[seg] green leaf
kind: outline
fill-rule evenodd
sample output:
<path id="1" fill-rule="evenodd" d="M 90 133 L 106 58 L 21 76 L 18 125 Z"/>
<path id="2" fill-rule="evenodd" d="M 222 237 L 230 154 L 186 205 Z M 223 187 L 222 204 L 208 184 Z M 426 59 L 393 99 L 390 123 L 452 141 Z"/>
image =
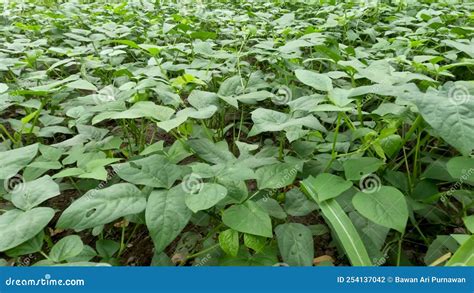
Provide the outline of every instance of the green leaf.
<path id="1" fill-rule="evenodd" d="M 146 147 L 140 154 L 141 156 L 145 156 L 151 154 L 155 152 L 162 152 L 164 147 L 164 141 L 160 141 Z"/>
<path id="2" fill-rule="evenodd" d="M 216 93 L 197 90 L 193 90 L 190 94 L 187 99 L 190 104 L 197 109 L 200 109 L 205 108 L 211 105 L 218 106 L 218 96 Z"/>
<path id="3" fill-rule="evenodd" d="M 449 160 L 446 166 L 449 173 L 452 177 L 458 180 L 461 184 L 466 183 L 474 186 L 474 158 L 464 157 L 456 157 Z"/>
<path id="4" fill-rule="evenodd" d="M 376 171 L 383 165 L 383 161 L 373 157 L 362 157 L 350 159 L 344 162 L 343 165 L 345 173 L 346 180 L 359 180 L 366 175 L 370 174 Z"/>
<path id="5" fill-rule="evenodd" d="M 408 218 L 408 209 L 405 197 L 398 189 L 390 186 L 383 186 L 378 190 L 374 191 L 371 193 L 358 192 L 353 198 L 352 203 L 359 213 L 373 222 L 385 227 L 394 229 L 402 233 L 404 232 Z"/>
<path id="6" fill-rule="evenodd" d="M 470 233 L 474 233 L 474 215 L 470 215 L 470 216 L 463 217 L 463 220 L 466 227 Z"/>
<path id="7" fill-rule="evenodd" d="M 87 262 L 91 260 L 95 257 L 97 256 L 97 254 L 95 250 L 91 247 L 87 245 L 84 245 L 82 251 L 77 255 L 73 257 L 65 259 L 67 260 L 65 261 L 69 263 L 76 262 Z"/>
<path id="8" fill-rule="evenodd" d="M 292 216 L 305 216 L 317 209 L 317 205 L 312 201 L 308 200 L 305 194 L 303 194 L 298 188 L 294 188 L 287 192 L 285 198 L 285 203 L 284 207 L 286 212 L 287 213 Z"/>
<path id="9" fill-rule="evenodd" d="M 8 91 L 9 88 L 8 85 L 4 84 L 5 83 L 0 83 L 0 94 L 2 94 Z"/>
<path id="10" fill-rule="evenodd" d="M 327 131 L 321 124 L 318 119 L 311 115 L 309 115 L 304 117 L 294 118 L 290 115 L 272 110 L 262 108 L 258 108 L 252 112 L 252 119 L 254 124 L 251 130 L 248 135 L 253 136 L 257 135 L 263 132 L 279 132 L 285 130 L 294 129 L 295 127 L 300 128 L 304 126 L 313 129 L 323 131 Z"/>
<path id="11" fill-rule="evenodd" d="M 17 174 L 19 171 L 30 163 L 37 154 L 39 145 L 38 144 L 34 144 L 28 146 L 7 151 L 0 152 L 0 179 L 7 179 Z"/>
<path id="12" fill-rule="evenodd" d="M 35 94 L 39 93 L 46 92 L 46 93 L 62 85 L 71 81 L 79 79 L 77 75 L 71 75 L 66 78 L 65 79 L 42 85 L 35 87 L 30 87 L 29 89 Z"/>
<path id="13" fill-rule="evenodd" d="M 214 50 L 209 42 L 204 42 L 197 40 L 197 41 L 193 43 L 193 49 L 196 54 L 201 54 L 207 57 L 223 59 L 227 59 L 232 57 L 234 56 L 230 54 L 223 51 L 216 51 Z"/>
<path id="14" fill-rule="evenodd" d="M 66 168 L 52 176 L 52 178 L 57 179 L 55 178 L 73 177 L 80 175 L 85 173 L 85 171 L 79 168 Z"/>
<path id="15" fill-rule="evenodd" d="M 118 252 L 120 248 L 120 244 L 118 242 L 111 240 L 105 239 L 101 239 L 96 242 L 96 249 L 98 253 L 101 257 L 105 259 L 109 259 L 113 257 L 115 253 L 117 253 Z"/>
<path id="16" fill-rule="evenodd" d="M 217 110 L 217 107 L 213 105 L 208 106 L 200 109 L 196 109 L 191 107 L 186 108 L 180 111 L 176 114 L 176 118 L 183 118 L 183 117 L 187 119 L 189 118 L 200 119 L 207 119 L 212 117 Z"/>
<path id="17" fill-rule="evenodd" d="M 169 189 L 173 185 L 175 181 L 181 178 L 183 168 L 173 163 L 163 155 L 152 155 L 142 159 L 126 162 L 128 163 L 116 164 L 112 166 L 117 175 L 124 180 L 134 184 L 143 185 L 158 188 L 165 188 Z"/>
<path id="18" fill-rule="evenodd" d="M 133 119 L 145 117 L 147 118 L 151 118 L 158 121 L 164 121 L 169 120 L 175 111 L 168 107 L 157 105 L 150 101 L 141 101 L 136 103 L 129 109 L 122 112 L 103 112 L 99 114 L 92 119 L 92 124 L 96 124 L 104 120 L 109 119 L 117 120 L 118 119 Z"/>
<path id="19" fill-rule="evenodd" d="M 245 246 L 252 249 L 257 253 L 259 253 L 265 248 L 266 244 L 266 240 L 267 238 L 250 234 L 244 233 L 244 242 Z"/>
<path id="20" fill-rule="evenodd" d="M 372 266 L 372 262 L 356 229 L 347 215 L 335 199 L 330 199 L 323 202 L 318 202 L 318 198 L 312 182 L 314 182 L 314 178 L 310 176 L 309 178 L 302 181 L 301 183 L 304 190 L 319 206 L 323 215 L 328 223 L 330 224 L 333 231 L 337 236 L 339 241 L 353 266 Z"/>
<path id="21" fill-rule="evenodd" d="M 425 121 L 433 128 L 434 132 L 442 138 L 448 143 L 460 151 L 463 155 L 468 156 L 474 148 L 472 141 L 474 141 L 474 98 L 472 98 L 474 95 L 474 82 L 470 82 L 470 90 L 462 84 L 454 85 L 449 91 L 438 91 L 431 88 L 425 94 L 414 97 L 414 101 Z M 456 92 L 460 92 L 460 97 L 456 96 Z"/>
<path id="22" fill-rule="evenodd" d="M 219 261 L 219 266 L 271 266 L 278 262 L 277 251 L 276 247 L 272 246 L 268 246 L 263 249 L 260 253 L 252 254 L 244 247 L 241 247 L 237 256 L 236 257 L 228 256 L 223 257 Z"/>
<path id="23" fill-rule="evenodd" d="M 100 158 L 98 159 L 92 159 L 85 164 L 85 170 L 88 171 L 92 171 L 98 168 L 99 167 L 103 167 L 116 162 L 121 160 L 119 159 L 121 158 Z"/>
<path id="24" fill-rule="evenodd" d="M 257 204 L 250 200 L 240 205 L 235 205 L 225 210 L 222 217 L 222 220 L 224 224 L 233 229 L 240 232 L 245 233 L 266 237 L 272 237 L 272 228 L 271 219 L 269 215 Z"/>
<path id="25" fill-rule="evenodd" d="M 15 188 L 11 194 L 11 200 L 14 205 L 19 208 L 24 210 L 28 210 L 38 205 L 47 200 L 60 194 L 59 185 L 51 179 L 50 175 L 46 175 L 38 179 L 28 182 L 20 184 L 17 188 Z"/>
<path id="26" fill-rule="evenodd" d="M 36 208 L 27 211 L 13 210 L 8 211 L 0 216 L 0 252 L 13 248 L 32 238 L 40 232 L 47 225 L 54 215 L 54 210 L 50 208 L 40 207 L 41 208 Z"/>
<path id="27" fill-rule="evenodd" d="M 383 247 L 390 229 L 373 222 L 360 214 L 355 210 L 349 212 L 348 216 L 359 233 L 368 253 L 372 260 L 377 259 L 384 257 Z M 378 261 L 374 261 L 374 264 L 377 265 Z"/>
<path id="28" fill-rule="evenodd" d="M 41 250 L 43 243 L 45 234 L 43 230 L 41 230 L 36 236 L 21 244 L 5 252 L 8 256 L 12 257 L 16 257 L 29 254 L 35 253 Z"/>
<path id="29" fill-rule="evenodd" d="M 282 27 L 286 27 L 292 25 L 295 20 L 295 14 L 294 12 L 290 12 L 283 15 L 279 18 L 273 21 L 272 24 Z"/>
<path id="30" fill-rule="evenodd" d="M 168 191 L 160 190 L 155 190 L 150 194 L 145 212 L 146 224 L 155 245 L 155 251 L 160 252 L 164 250 L 181 232 L 188 223 L 193 213 L 187 207 L 185 203 L 185 196 L 181 186 L 179 184 Z"/>
<path id="31" fill-rule="evenodd" d="M 325 234 L 329 232 L 327 227 L 325 225 L 321 224 L 317 224 L 315 225 L 311 225 L 307 227 L 312 231 L 313 236 L 320 236 Z"/>
<path id="32" fill-rule="evenodd" d="M 223 81 L 219 88 L 218 93 L 220 96 L 232 96 L 236 94 L 238 90 L 238 89 L 242 87 L 241 78 L 239 75 L 235 75 Z"/>
<path id="33" fill-rule="evenodd" d="M 472 39 L 471 42 L 467 44 L 450 40 L 443 40 L 442 42 L 446 44 L 451 47 L 456 48 L 456 49 L 465 53 L 471 57 L 472 58 L 474 58 L 474 42 Z"/>
<path id="34" fill-rule="evenodd" d="M 140 48 L 134 41 L 121 39 L 116 39 L 114 40 L 110 40 L 105 42 L 108 43 L 116 43 L 126 45 L 132 48 L 136 49 L 140 49 Z"/>
<path id="35" fill-rule="evenodd" d="M 326 173 L 320 173 L 315 179 L 313 183 L 312 183 L 317 194 L 319 201 L 323 201 L 329 199 L 337 197 L 352 186 L 352 182 L 347 181 L 340 177 L 332 174 Z"/>
<path id="36" fill-rule="evenodd" d="M 227 194 L 226 198 L 222 200 L 221 204 L 227 204 L 240 203 L 244 201 L 244 199 L 248 197 L 248 189 L 246 184 L 245 181 L 234 181 L 223 179 L 219 179 L 218 182 L 224 186 L 226 187 L 228 193 Z"/>
<path id="37" fill-rule="evenodd" d="M 91 228 L 101 225 L 110 223 L 121 217 L 142 212 L 145 208 L 146 204 L 146 200 L 144 194 L 135 186 L 129 183 L 119 183 L 103 189 L 91 190 L 75 201 L 63 212 L 57 223 L 58 228 L 79 230 Z"/>
<path id="38" fill-rule="evenodd" d="M 182 116 L 178 117 L 175 117 L 175 118 L 159 122 L 157 124 L 158 127 L 166 131 L 166 132 L 170 132 L 173 129 L 179 126 L 187 120 L 189 118 L 186 116 Z"/>
<path id="39" fill-rule="evenodd" d="M 281 224 L 275 228 L 275 232 L 277 239 L 280 252 L 284 262 L 291 266 L 312 266 L 314 255 L 314 246 L 312 233 L 310 229 L 303 225 L 298 223 L 288 223 L 286 224 Z"/>
<path id="40" fill-rule="evenodd" d="M 426 265 L 430 265 L 431 264 L 444 255 L 450 252 L 454 254 L 460 245 L 456 241 L 454 238 L 448 235 L 437 235 L 435 240 L 431 242 L 425 255 L 423 260 Z"/>
<path id="41" fill-rule="evenodd" d="M 237 231 L 230 229 L 229 229 L 220 233 L 218 238 L 219 240 L 219 244 L 223 251 L 227 254 L 233 256 L 237 256 L 239 249 L 239 236 Z"/>
<path id="42" fill-rule="evenodd" d="M 57 162 L 47 162 L 39 161 L 35 161 L 31 163 L 26 167 L 33 168 L 49 170 L 54 170 L 61 169 L 62 167 L 61 163 Z"/>
<path id="43" fill-rule="evenodd" d="M 66 85 L 70 88 L 72 89 L 76 89 L 92 91 L 96 91 L 98 90 L 97 87 L 88 81 L 82 79 L 78 79 L 78 80 L 72 82 Z"/>
<path id="44" fill-rule="evenodd" d="M 196 154 L 202 159 L 211 163 L 217 164 L 224 163 L 230 161 L 235 161 L 235 156 L 229 151 L 227 143 L 223 141 L 216 143 L 214 143 L 208 139 L 195 139 L 187 141 L 187 143 Z"/>
<path id="45" fill-rule="evenodd" d="M 260 168 L 255 172 L 256 176 L 257 184 L 259 189 L 274 188 L 274 189 L 281 188 L 285 187 L 293 183 L 295 179 L 298 172 L 295 165 L 287 163 L 277 163 L 279 164 L 268 165 Z"/>
<path id="46" fill-rule="evenodd" d="M 274 96 L 273 94 L 267 91 L 256 91 L 258 92 L 253 92 L 236 96 L 235 99 L 236 99 L 242 103 L 247 104 L 255 104 L 258 102 Z"/>
<path id="47" fill-rule="evenodd" d="M 401 149 L 402 145 L 402 138 L 398 135 L 390 135 L 382 139 L 380 139 L 380 145 L 382 148 L 384 152 L 388 157 L 393 158 L 394 155 L 398 154 L 398 151 Z"/>
<path id="48" fill-rule="evenodd" d="M 323 74 L 316 73 L 312 71 L 306 70 L 297 70 L 296 69 L 295 74 L 299 81 L 300 81 L 305 84 L 314 88 L 314 89 L 327 92 L 333 90 L 332 81 L 327 75 Z"/>
<path id="49" fill-rule="evenodd" d="M 447 266 L 474 266 L 474 235 L 464 242 L 461 246 L 454 254 L 451 258 L 446 265 Z"/>
<path id="50" fill-rule="evenodd" d="M 186 193 L 185 198 L 185 202 L 188 208 L 195 213 L 201 210 L 206 210 L 216 205 L 220 201 L 227 196 L 227 190 L 224 186 L 214 183 L 201 183 L 202 185 L 198 193 L 192 193 L 186 192 L 184 185 L 183 189 Z"/>
<path id="51" fill-rule="evenodd" d="M 422 178 L 433 179 L 443 181 L 454 181 L 457 179 L 452 178 L 447 169 L 447 161 L 444 157 L 434 161 L 430 164 L 427 166 L 425 170 L 421 176 Z"/>
<path id="52" fill-rule="evenodd" d="M 75 257 L 81 253 L 84 247 L 83 243 L 80 237 L 76 235 L 71 235 L 63 238 L 56 243 L 52 248 L 49 254 L 49 258 L 55 262 L 61 262 L 69 258 Z"/>
<path id="53" fill-rule="evenodd" d="M 272 217 L 279 219 L 285 219 L 287 216 L 285 212 L 278 202 L 274 199 L 272 198 L 263 198 L 259 200 L 258 199 L 257 204 L 264 210 Z"/>
<path id="54" fill-rule="evenodd" d="M 168 267 L 173 266 L 173 263 L 170 258 L 166 253 L 162 252 L 154 252 L 154 253 L 150 266 L 166 266 Z"/>

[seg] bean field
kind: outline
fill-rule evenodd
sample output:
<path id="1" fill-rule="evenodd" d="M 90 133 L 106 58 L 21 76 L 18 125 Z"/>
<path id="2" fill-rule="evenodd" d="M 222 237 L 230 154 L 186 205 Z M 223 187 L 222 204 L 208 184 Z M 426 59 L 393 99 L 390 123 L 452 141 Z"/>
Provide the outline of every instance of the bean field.
<path id="1" fill-rule="evenodd" d="M 0 266 L 474 266 L 474 1 L 283 1 L 191 1 L 2 1 L 0 13 Z"/>

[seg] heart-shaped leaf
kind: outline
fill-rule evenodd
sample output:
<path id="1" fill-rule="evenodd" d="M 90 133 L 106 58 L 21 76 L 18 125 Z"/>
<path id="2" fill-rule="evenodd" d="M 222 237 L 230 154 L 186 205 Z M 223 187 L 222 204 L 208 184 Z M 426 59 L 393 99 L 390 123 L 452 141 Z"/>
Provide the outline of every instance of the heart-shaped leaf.
<path id="1" fill-rule="evenodd" d="M 333 90 L 332 81 L 327 75 L 323 74 L 316 73 L 312 71 L 306 70 L 296 70 L 295 73 L 296 77 L 303 83 L 314 88 L 314 89 L 327 92 Z"/>
<path id="2" fill-rule="evenodd" d="M 352 182 L 347 181 L 340 177 L 332 174 L 327 173 L 323 173 L 316 176 L 313 185 L 315 190 L 316 190 L 319 201 L 323 201 L 328 199 L 337 197 L 352 186 Z"/>
<path id="3" fill-rule="evenodd" d="M 50 208 L 45 208 L 41 207 L 39 208 L 35 208 L 27 211 L 13 210 L 8 211 L 0 216 L 0 252 L 14 247 L 32 238 L 36 235 L 47 225 L 54 215 L 54 210 Z"/>
<path id="4" fill-rule="evenodd" d="M 223 186 L 218 184 L 212 183 L 201 183 L 202 185 L 198 192 L 192 193 L 186 192 L 185 201 L 187 207 L 195 213 L 198 211 L 208 209 L 216 205 L 221 200 L 226 197 L 227 193 L 227 189 Z"/>
<path id="5" fill-rule="evenodd" d="M 232 256 L 237 256 L 239 249 L 239 241 L 238 232 L 234 230 L 230 229 L 229 229 L 220 233 L 218 238 L 219 240 L 219 244 L 223 251 L 228 254 Z"/>
<path id="6" fill-rule="evenodd" d="M 192 212 L 188 208 L 185 203 L 185 194 L 180 185 L 177 185 L 168 191 L 162 190 L 155 190 L 150 194 L 145 212 L 146 224 L 155 245 L 155 251 L 160 252 L 164 250 L 179 234 L 187 224 L 192 216 Z"/>
<path id="7" fill-rule="evenodd" d="M 59 185 L 51 179 L 50 175 L 46 175 L 40 178 L 29 182 L 23 183 L 16 187 L 11 194 L 11 199 L 14 205 L 19 208 L 24 210 L 28 210 L 38 205 L 47 200 L 60 194 Z"/>
<path id="8" fill-rule="evenodd" d="M 80 237 L 76 235 L 71 235 L 63 238 L 56 243 L 52 248 L 49 254 L 50 259 L 56 262 L 60 262 L 78 255 L 81 253 L 84 247 L 83 243 Z"/>
<path id="9" fill-rule="evenodd" d="M 34 144 L 28 146 L 7 151 L 3 152 L 0 152 L 0 179 L 7 179 L 15 175 L 30 162 L 31 162 L 36 155 L 38 151 L 38 144 Z"/>
<path id="10" fill-rule="evenodd" d="M 396 188 L 389 186 L 383 186 L 379 189 L 371 193 L 358 192 L 353 198 L 352 203 L 359 213 L 375 223 L 385 227 L 392 228 L 402 233 L 405 229 L 408 218 L 408 207 L 404 195 Z"/>
<path id="11" fill-rule="evenodd" d="M 291 266 L 312 266 L 312 262 L 314 257 L 314 246 L 312 233 L 310 229 L 303 225 L 298 223 L 290 223 L 286 224 L 281 224 L 275 228 L 275 232 L 277 239 L 279 248 L 284 262 Z"/>
<path id="12" fill-rule="evenodd" d="M 268 237 L 272 237 L 272 231 L 271 218 L 259 205 L 252 201 L 248 201 L 243 204 L 239 205 L 235 205 L 231 207 L 224 211 L 222 218 L 224 224 L 233 229 L 240 232 L 261 236 Z"/>
<path id="13" fill-rule="evenodd" d="M 145 209 L 146 203 L 146 199 L 143 193 L 135 186 L 129 183 L 119 183 L 103 189 L 94 190 L 90 190 L 80 198 L 72 203 L 63 213 L 59 219 L 57 225 L 58 228 L 66 229 L 66 228 L 78 230 L 93 228 L 97 226 L 107 224 L 123 216 L 140 213 Z"/>

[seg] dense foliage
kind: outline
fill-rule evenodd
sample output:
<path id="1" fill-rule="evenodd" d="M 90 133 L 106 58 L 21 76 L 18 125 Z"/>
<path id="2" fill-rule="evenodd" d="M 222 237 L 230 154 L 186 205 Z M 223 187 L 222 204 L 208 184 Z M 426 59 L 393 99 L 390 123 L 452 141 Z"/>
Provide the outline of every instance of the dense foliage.
<path id="1" fill-rule="evenodd" d="M 359 3 L 312 3 L 273 1 L 235 1 L 175 3 L 164 1 L 132 1 L 115 3 L 7 3 L 0 20 L 0 140 L 0 264 L 7 265 L 271 265 L 307 266 L 334 265 L 474 265 L 474 191 L 474 3 L 420 1 L 408 4 L 371 1 Z"/>

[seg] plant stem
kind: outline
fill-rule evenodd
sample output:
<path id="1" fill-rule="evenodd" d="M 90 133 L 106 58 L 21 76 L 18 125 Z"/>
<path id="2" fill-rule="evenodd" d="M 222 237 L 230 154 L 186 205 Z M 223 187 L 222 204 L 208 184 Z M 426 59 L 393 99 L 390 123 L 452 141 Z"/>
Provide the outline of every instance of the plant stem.
<path id="1" fill-rule="evenodd" d="M 219 244 L 215 244 L 215 245 L 209 247 L 201 251 L 191 255 L 187 256 L 186 259 L 189 259 L 194 258 L 205 253 L 210 251 L 214 249 L 219 246 Z"/>
<path id="2" fill-rule="evenodd" d="M 418 160 L 420 147 L 420 143 L 422 131 L 419 131 L 417 136 L 417 140 L 413 162 L 413 170 L 412 174 L 413 181 L 415 181 L 418 175 Z"/>
<path id="3" fill-rule="evenodd" d="M 402 142 L 401 146 L 403 147 L 407 142 L 410 138 L 421 123 L 422 123 L 423 119 L 421 116 L 422 115 L 418 115 L 414 122 L 408 131 L 405 135 Z"/>
<path id="4" fill-rule="evenodd" d="M 39 253 L 44 256 L 47 260 L 50 260 L 49 256 L 44 252 L 41 250 L 40 249 Z"/>
<path id="5" fill-rule="evenodd" d="M 341 117 L 340 113 L 338 113 L 335 131 L 333 141 L 331 156 L 331 159 L 325 169 L 325 172 L 329 169 L 333 162 L 337 157 L 336 146 L 339 130 L 340 125 L 341 121 Z"/>
<path id="6" fill-rule="evenodd" d="M 398 244 L 397 261 L 397 266 L 400 266 L 401 258 L 402 245 L 404 234 L 405 233 L 402 233 L 399 240 Z"/>
<path id="7" fill-rule="evenodd" d="M 120 248 L 119 252 L 118 253 L 119 258 L 123 252 L 124 251 L 126 247 L 125 242 L 125 237 L 126 225 L 122 225 L 121 237 Z"/>

